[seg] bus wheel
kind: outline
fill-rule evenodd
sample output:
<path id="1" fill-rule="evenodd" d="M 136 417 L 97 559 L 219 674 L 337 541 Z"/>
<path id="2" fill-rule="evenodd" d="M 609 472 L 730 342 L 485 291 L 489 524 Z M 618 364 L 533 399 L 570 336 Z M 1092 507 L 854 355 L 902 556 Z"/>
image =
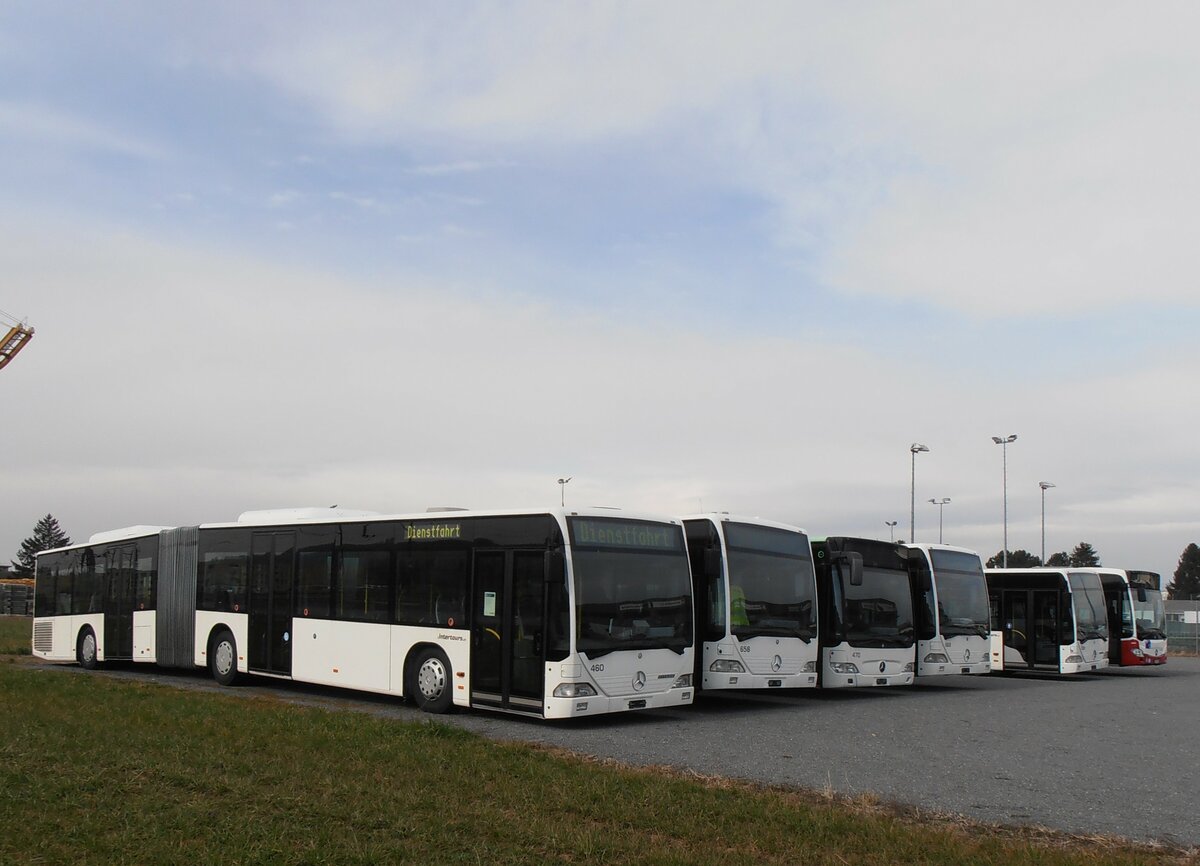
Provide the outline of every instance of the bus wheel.
<path id="1" fill-rule="evenodd" d="M 216 682 L 224 686 L 230 686 L 235 682 L 238 674 L 236 644 L 234 637 L 229 631 L 225 630 L 215 635 L 210 644 L 209 657 L 209 666 L 211 674 Z"/>
<path id="2" fill-rule="evenodd" d="M 93 670 L 98 666 L 96 637 L 92 628 L 89 626 L 84 628 L 79 637 L 77 645 L 77 660 L 81 667 L 87 670 Z"/>
<path id="3" fill-rule="evenodd" d="M 438 648 L 428 648 L 421 651 L 415 659 L 410 669 L 410 694 L 419 708 L 426 712 L 442 714 L 450 710 L 452 703 L 451 667 L 444 653 Z"/>

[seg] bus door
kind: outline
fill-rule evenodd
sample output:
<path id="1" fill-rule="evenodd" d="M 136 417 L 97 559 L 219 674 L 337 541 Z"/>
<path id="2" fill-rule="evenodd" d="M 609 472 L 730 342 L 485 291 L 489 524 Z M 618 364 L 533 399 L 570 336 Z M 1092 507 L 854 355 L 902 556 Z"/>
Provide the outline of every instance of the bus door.
<path id="1" fill-rule="evenodd" d="M 1030 653 L 1028 603 L 1028 593 L 1023 590 L 1003 590 L 1002 595 L 1002 617 L 1004 652 L 1004 670 L 1025 667 L 1032 667 L 1032 657 Z"/>
<path id="2" fill-rule="evenodd" d="M 291 663 L 295 532 L 265 532 L 253 534 L 248 627 L 248 666 L 253 671 L 287 675 L 291 674 Z"/>
<path id="3" fill-rule="evenodd" d="M 475 552 L 471 628 L 471 703 L 538 713 L 543 711 L 545 635 L 545 601 L 547 554 L 544 550 L 493 550 Z"/>
<path id="4" fill-rule="evenodd" d="M 132 659 L 132 619 L 136 555 L 136 546 L 129 545 L 108 549 L 106 566 L 107 586 L 102 586 L 104 619 L 104 645 L 106 659 Z"/>
<path id="5" fill-rule="evenodd" d="M 1060 653 L 1059 648 L 1059 627 L 1060 593 L 1056 590 L 1034 590 L 1030 593 L 1032 597 L 1033 623 L 1032 635 L 1033 643 L 1031 656 L 1034 664 L 1039 667 L 1059 668 Z"/>

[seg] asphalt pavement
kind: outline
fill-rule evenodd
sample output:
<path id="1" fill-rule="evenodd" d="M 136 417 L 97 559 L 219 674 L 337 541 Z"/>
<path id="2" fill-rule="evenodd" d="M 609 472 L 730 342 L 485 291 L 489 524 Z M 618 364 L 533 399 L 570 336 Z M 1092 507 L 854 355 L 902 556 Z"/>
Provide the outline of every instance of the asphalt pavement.
<path id="1" fill-rule="evenodd" d="M 912 688 L 706 694 L 692 707 L 551 723 L 498 714 L 458 711 L 442 719 L 494 739 L 545 744 L 637 765 L 663 765 L 760 783 L 836 791 L 850 796 L 872 793 L 886 800 L 1002 824 L 1037 824 L 1070 832 L 1112 834 L 1200 847 L 1200 750 L 1196 743 L 1200 706 L 1200 659 L 1172 657 L 1166 666 L 1150 669 L 1118 669 L 1064 678 L 995 675 L 925 679 Z M 348 707 L 402 719 L 428 718 L 397 699 L 270 681 L 253 681 L 228 691 L 249 695 L 264 690 L 298 702 Z M 204 675 L 133 667 L 117 668 L 111 675 L 145 678 L 188 688 L 218 688 Z"/>

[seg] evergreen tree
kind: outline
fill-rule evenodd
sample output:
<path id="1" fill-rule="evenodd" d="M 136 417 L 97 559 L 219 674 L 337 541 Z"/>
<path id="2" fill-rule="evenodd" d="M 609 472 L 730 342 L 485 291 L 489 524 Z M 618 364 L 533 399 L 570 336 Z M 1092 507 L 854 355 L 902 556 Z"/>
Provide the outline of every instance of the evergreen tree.
<path id="1" fill-rule="evenodd" d="M 1189 543 L 1180 556 L 1177 568 L 1174 573 L 1173 581 L 1168 588 L 1168 598 L 1186 600 L 1200 596 L 1200 548 L 1194 543 Z"/>
<path id="2" fill-rule="evenodd" d="M 1039 557 L 1023 549 L 1008 552 L 1007 567 L 1012 568 L 1021 568 L 1036 567 L 1042 564 Z M 985 567 L 990 568 L 1003 568 L 1003 550 L 986 560 Z"/>
<path id="3" fill-rule="evenodd" d="M 1069 565 L 1073 567 L 1095 567 L 1101 565 L 1100 557 L 1097 552 L 1090 543 L 1084 542 L 1080 542 L 1071 552 L 1069 561 Z"/>
<path id="4" fill-rule="evenodd" d="M 50 513 L 35 524 L 33 535 L 22 542 L 17 560 L 11 562 L 15 576 L 21 578 L 29 578 L 34 577 L 35 555 L 42 551 L 70 545 L 71 540 L 60 528 L 58 522 Z"/>
<path id="5" fill-rule="evenodd" d="M 1063 567 L 1071 565 L 1070 554 L 1064 551 L 1052 554 L 1047 560 L 1046 565 L 1050 567 Z"/>

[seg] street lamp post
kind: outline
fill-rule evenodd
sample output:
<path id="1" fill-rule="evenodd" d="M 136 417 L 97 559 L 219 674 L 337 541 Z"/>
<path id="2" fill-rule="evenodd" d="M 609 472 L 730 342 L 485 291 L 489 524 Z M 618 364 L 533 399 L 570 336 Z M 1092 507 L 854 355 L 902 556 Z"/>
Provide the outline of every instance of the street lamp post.
<path id="1" fill-rule="evenodd" d="M 1041 555 L 1042 565 L 1046 566 L 1045 522 L 1045 493 L 1048 488 L 1052 488 L 1056 486 L 1053 482 L 1042 481 L 1038 483 L 1041 490 Z"/>
<path id="2" fill-rule="evenodd" d="M 556 481 L 560 486 L 560 506 L 565 508 L 565 485 L 572 480 L 572 477 L 560 478 Z"/>
<path id="3" fill-rule="evenodd" d="M 1007 445 L 1017 439 L 1017 434 L 1012 434 L 1004 438 L 992 436 L 993 442 L 1002 446 L 1003 456 L 1003 534 L 1002 567 L 1007 568 L 1007 467 L 1006 453 Z"/>
<path id="4" fill-rule="evenodd" d="M 944 498 L 940 499 L 933 499 L 927 500 L 932 504 L 939 506 L 939 544 L 941 544 L 943 540 L 943 519 L 944 505 L 951 502 L 951 498 Z"/>
<path id="5" fill-rule="evenodd" d="M 910 447 L 912 468 L 911 473 L 912 477 L 911 488 L 910 519 L 910 543 L 915 542 L 915 457 L 918 452 L 928 452 L 930 448 L 918 443 L 912 443 Z"/>
<path id="6" fill-rule="evenodd" d="M 889 526 L 891 537 L 891 542 L 894 543 L 894 531 L 898 521 L 885 521 L 885 524 Z"/>

